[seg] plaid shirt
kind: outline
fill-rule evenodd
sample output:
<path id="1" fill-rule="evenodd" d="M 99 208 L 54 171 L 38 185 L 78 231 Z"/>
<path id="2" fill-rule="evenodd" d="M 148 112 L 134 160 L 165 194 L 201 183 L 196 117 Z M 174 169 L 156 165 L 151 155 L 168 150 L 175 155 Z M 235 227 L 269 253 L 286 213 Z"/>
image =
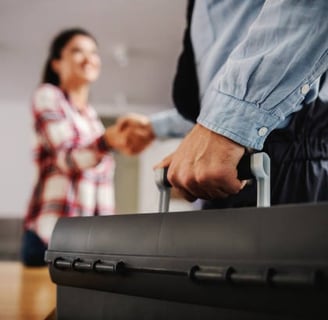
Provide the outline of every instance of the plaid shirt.
<path id="1" fill-rule="evenodd" d="M 77 110 L 67 99 L 59 88 L 49 84 L 43 84 L 36 91 L 33 97 L 32 107 L 35 131 L 34 152 L 34 161 L 37 171 L 37 178 L 25 220 L 25 228 L 35 231 L 46 244 L 49 240 L 55 223 L 60 215 L 69 217 L 114 214 L 114 191 L 113 187 L 114 161 L 103 138 L 104 128 L 93 108 L 89 106 L 82 112 Z"/>

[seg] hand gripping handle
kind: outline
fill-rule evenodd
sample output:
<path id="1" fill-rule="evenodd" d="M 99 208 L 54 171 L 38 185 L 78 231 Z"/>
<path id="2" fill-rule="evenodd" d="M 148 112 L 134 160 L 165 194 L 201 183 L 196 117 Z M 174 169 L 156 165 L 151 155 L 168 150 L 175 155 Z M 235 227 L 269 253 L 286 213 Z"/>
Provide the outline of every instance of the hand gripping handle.
<path id="1" fill-rule="evenodd" d="M 270 159 L 268 155 L 263 152 L 250 154 L 248 153 L 244 155 L 237 166 L 238 176 L 239 180 L 257 179 L 257 207 L 270 207 Z M 159 189 L 160 193 L 159 208 L 159 212 L 168 212 L 169 208 L 170 196 L 170 192 L 171 186 L 167 178 L 168 167 L 163 168 L 155 169 L 155 180 L 156 184 Z"/>

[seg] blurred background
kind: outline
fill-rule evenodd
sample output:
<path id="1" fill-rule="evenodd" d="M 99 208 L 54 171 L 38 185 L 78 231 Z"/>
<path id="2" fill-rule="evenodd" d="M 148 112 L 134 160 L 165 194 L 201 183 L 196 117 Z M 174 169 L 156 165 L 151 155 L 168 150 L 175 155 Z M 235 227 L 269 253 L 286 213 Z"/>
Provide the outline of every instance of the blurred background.
<path id="1" fill-rule="evenodd" d="M 20 220 L 23 216 L 32 187 L 33 173 L 31 146 L 31 132 L 30 101 L 32 92 L 39 83 L 51 39 L 60 31 L 68 27 L 82 27 L 90 31 L 98 40 L 103 67 L 101 77 L 92 87 L 91 100 L 105 124 L 111 123 L 117 116 L 130 112 L 137 112 L 148 115 L 158 111 L 172 108 L 171 90 L 177 59 L 182 47 L 182 39 L 185 22 L 186 0 L 169 1 L 163 0 L 55 0 L 0 0 L 0 141 L 1 151 L 0 174 L 0 246 L 8 251 L 16 242 L 11 243 L 7 236 L 19 232 Z M 180 140 L 158 141 L 138 157 L 126 157 L 117 155 L 116 188 L 117 213 L 135 213 L 156 212 L 158 208 L 158 191 L 155 185 L 152 166 L 166 155 L 175 149 Z M 180 199 L 174 199 L 171 204 L 171 211 L 188 210 L 192 208 L 190 204 Z"/>

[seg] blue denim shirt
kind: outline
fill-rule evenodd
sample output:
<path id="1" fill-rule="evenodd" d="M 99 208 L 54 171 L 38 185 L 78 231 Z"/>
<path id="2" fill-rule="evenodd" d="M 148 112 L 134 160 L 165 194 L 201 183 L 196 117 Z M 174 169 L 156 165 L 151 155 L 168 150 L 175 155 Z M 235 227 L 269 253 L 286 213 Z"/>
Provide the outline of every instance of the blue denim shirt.
<path id="1" fill-rule="evenodd" d="M 192 18 L 191 34 L 197 68 L 201 99 L 201 112 L 197 120 L 202 125 L 247 147 L 261 149 L 266 138 L 273 129 L 283 127 L 287 124 L 291 114 L 301 109 L 304 102 L 309 102 L 318 96 L 318 85 L 320 77 L 328 68 L 328 0 L 322 0 L 219 0 L 196 0 Z"/>
<path id="2" fill-rule="evenodd" d="M 191 130 L 195 123 L 189 121 L 185 119 L 178 113 L 176 109 L 169 109 L 159 112 L 155 113 L 150 116 L 150 120 L 155 136 L 160 139 L 171 138 L 180 138 L 184 136 Z"/>

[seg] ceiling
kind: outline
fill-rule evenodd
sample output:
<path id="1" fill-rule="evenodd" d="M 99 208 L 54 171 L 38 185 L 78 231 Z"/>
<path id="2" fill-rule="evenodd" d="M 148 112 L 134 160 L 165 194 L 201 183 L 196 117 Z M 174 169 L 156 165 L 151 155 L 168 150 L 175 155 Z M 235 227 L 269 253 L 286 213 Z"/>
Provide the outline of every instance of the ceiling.
<path id="1" fill-rule="evenodd" d="M 100 79 L 93 86 L 91 99 L 93 103 L 101 112 L 119 114 L 128 111 L 144 112 L 149 113 L 172 106 L 171 95 L 171 86 L 176 64 L 177 58 L 181 49 L 185 17 L 186 0 L 91 0 L 0 0 L 0 108 L 5 104 L 1 101 L 29 101 L 31 93 L 39 81 L 51 39 L 59 31 L 65 28 L 79 26 L 89 30 L 98 40 L 103 67 Z"/>

